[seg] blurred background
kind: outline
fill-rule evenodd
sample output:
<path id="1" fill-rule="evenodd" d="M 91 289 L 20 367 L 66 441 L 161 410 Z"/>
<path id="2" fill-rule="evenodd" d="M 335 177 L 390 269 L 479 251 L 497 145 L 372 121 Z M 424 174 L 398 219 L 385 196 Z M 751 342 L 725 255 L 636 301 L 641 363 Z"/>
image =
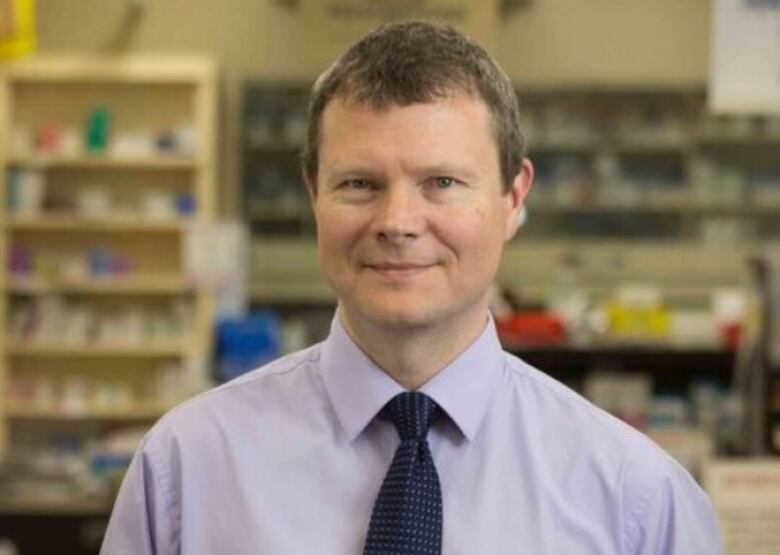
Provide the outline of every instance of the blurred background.
<path id="1" fill-rule="evenodd" d="M 0 554 L 97 553 L 119 481 L 142 435 L 166 410 L 188 397 L 326 336 L 336 302 L 316 267 L 314 224 L 297 162 L 305 131 L 308 91 L 317 75 L 353 41 L 382 22 L 417 18 L 453 24 L 485 45 L 516 84 L 537 179 L 516 238 L 509 244 L 493 293 L 493 310 L 505 347 L 652 437 L 698 478 L 715 502 L 730 554 L 780 554 L 780 343 L 777 323 L 780 211 L 780 4 L 775 0 L 227 0 L 0 0 L 0 258 L 5 265 L 0 272 Z"/>

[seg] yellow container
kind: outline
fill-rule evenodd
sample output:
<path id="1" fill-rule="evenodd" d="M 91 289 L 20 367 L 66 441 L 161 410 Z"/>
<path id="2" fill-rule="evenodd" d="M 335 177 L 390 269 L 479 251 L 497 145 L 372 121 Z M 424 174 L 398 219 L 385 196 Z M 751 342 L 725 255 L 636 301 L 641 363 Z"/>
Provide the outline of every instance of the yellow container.
<path id="1" fill-rule="evenodd" d="M 0 60 L 23 56 L 31 53 L 35 50 L 36 44 L 34 0 L 0 0 Z"/>
<path id="2" fill-rule="evenodd" d="M 634 306 L 616 302 L 607 304 L 607 310 L 610 333 L 617 338 L 637 340 L 664 340 L 670 337 L 670 311 L 662 306 Z"/>

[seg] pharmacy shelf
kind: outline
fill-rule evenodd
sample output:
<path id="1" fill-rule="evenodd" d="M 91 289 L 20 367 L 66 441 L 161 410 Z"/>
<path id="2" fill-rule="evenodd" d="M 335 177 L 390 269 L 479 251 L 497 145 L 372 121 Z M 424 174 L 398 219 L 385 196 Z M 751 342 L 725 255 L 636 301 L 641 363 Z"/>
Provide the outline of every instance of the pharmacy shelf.
<path id="1" fill-rule="evenodd" d="M 174 220 L 153 220 L 140 217 L 118 216 L 112 216 L 98 219 L 81 217 L 76 215 L 49 215 L 38 217 L 10 217 L 6 224 L 7 228 L 14 231 L 37 232 L 49 232 L 53 231 L 66 232 L 82 232 L 157 233 L 180 233 L 187 225 L 186 221 Z"/>
<path id="2" fill-rule="evenodd" d="M 100 379 L 100 373 L 123 367 L 142 369 L 111 377 L 143 388 L 169 367 L 183 372 L 190 359 L 210 361 L 213 342 L 214 299 L 207 287 L 187 280 L 184 256 L 181 252 L 191 225 L 211 225 L 216 217 L 218 71 L 213 59 L 206 56 L 112 55 L 41 55 L 7 63 L 0 74 L 0 198 L 5 198 L 31 172 L 40 183 L 40 198 L 20 198 L 14 209 L 0 202 L 0 260 L 6 260 L 11 252 L 30 253 L 31 267 L 26 277 L 0 269 L 0 388 L 33 367 L 42 380 L 50 380 L 56 397 L 60 396 L 59 375 L 65 366 L 88 382 Z M 160 310 L 172 318 L 181 318 L 174 306 L 184 306 L 188 319 L 186 332 L 167 341 L 140 341 L 132 343 L 85 343 L 73 344 L 15 341 L 24 334 L 9 331 L 15 313 L 33 310 L 52 294 L 74 300 L 88 311 L 135 303 L 140 314 Z M 167 212 L 156 219 L 125 211 L 125 207 L 142 207 L 153 194 L 172 199 L 182 194 L 193 201 L 192 215 Z M 136 273 L 96 278 L 79 267 L 97 247 L 125 262 Z M 0 402 L 0 454 L 9 447 L 18 418 L 58 421 L 61 413 L 18 412 Z M 77 207 L 88 191 L 100 189 L 110 201 L 105 213 L 96 217 L 45 209 L 50 207 Z M 108 116 L 108 141 L 91 141 L 100 152 L 88 151 L 90 115 L 103 110 Z M 137 411 L 125 415 L 141 424 L 159 415 L 159 411 Z M 115 420 L 124 413 L 92 413 L 88 417 L 95 421 Z M 155 148 L 158 139 L 169 135 L 174 138 L 170 149 Z M 36 138 L 51 131 L 49 149 L 44 152 Z M 103 427 L 96 426 L 92 436 L 102 435 Z M 43 210 L 23 212 L 39 205 Z M 122 145 L 143 146 L 133 150 Z"/>
<path id="3" fill-rule="evenodd" d="M 190 294 L 196 290 L 182 275 L 152 275 L 148 276 L 138 275 L 139 276 L 109 277 L 98 279 L 68 280 L 62 279 L 49 280 L 37 278 L 17 278 L 12 276 L 7 278 L 6 283 L 7 290 L 11 293 L 19 295 L 32 295 L 56 293 L 67 294 L 126 295 L 151 294 L 177 294 L 181 293 Z"/>
<path id="4" fill-rule="evenodd" d="M 688 216 L 699 214 L 704 215 L 741 215 L 748 216 L 777 214 L 780 210 L 780 204 L 772 203 L 712 204 L 686 202 L 662 204 L 650 201 L 636 204 L 618 204 L 596 203 L 580 206 L 576 206 L 548 203 L 529 204 L 528 209 L 531 214 L 550 215 L 562 214 L 601 215 L 613 215 L 650 214 Z"/>
<path id="5" fill-rule="evenodd" d="M 9 157 L 8 164 L 14 166 L 44 169 L 48 168 L 59 169 L 142 169 L 156 170 L 160 169 L 183 170 L 194 170 L 200 165 L 200 161 L 192 158 L 173 156 L 140 156 L 134 157 L 98 155 L 88 156 L 60 157 L 31 157 L 14 155 Z"/>
<path id="6" fill-rule="evenodd" d="M 652 374 L 654 382 L 661 387 L 679 391 L 685 389 L 692 380 L 707 379 L 728 386 L 732 383 L 735 360 L 735 350 L 716 347 L 680 346 L 657 344 L 653 345 L 571 346 L 529 347 L 507 346 L 508 350 L 526 362 L 560 380 L 568 383 L 581 381 L 592 369 L 600 369 Z"/>
<path id="7" fill-rule="evenodd" d="M 50 342 L 21 342 L 10 339 L 6 343 L 6 351 L 9 356 L 22 357 L 85 357 L 89 358 L 100 357 L 145 358 L 178 357 L 186 356 L 188 343 L 184 341 L 164 341 L 129 343 L 104 343 L 78 344 L 74 345 Z"/>

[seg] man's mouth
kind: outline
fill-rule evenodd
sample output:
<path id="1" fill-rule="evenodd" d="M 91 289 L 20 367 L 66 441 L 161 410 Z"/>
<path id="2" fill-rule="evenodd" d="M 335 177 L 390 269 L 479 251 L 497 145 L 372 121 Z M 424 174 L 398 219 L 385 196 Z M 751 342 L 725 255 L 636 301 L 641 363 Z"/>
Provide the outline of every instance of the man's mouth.
<path id="1" fill-rule="evenodd" d="M 435 265 L 433 264 L 407 263 L 387 263 L 382 262 L 378 263 L 369 263 L 364 266 L 386 277 L 393 278 L 397 278 L 410 277 L 421 273 Z"/>

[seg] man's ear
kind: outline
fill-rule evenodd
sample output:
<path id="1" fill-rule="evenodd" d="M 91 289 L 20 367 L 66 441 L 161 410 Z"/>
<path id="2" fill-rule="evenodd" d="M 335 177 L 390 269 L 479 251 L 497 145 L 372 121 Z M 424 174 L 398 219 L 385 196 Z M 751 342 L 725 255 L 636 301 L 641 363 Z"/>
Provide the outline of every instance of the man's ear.
<path id="1" fill-rule="evenodd" d="M 505 240 L 510 240 L 515 234 L 520 224 L 520 215 L 526 197 L 530 191 L 533 183 L 534 173 L 534 168 L 532 162 L 528 159 L 524 157 L 520 171 L 514 178 L 511 189 L 505 195 L 508 205 L 508 211 L 506 223 L 506 227 Z"/>
<path id="2" fill-rule="evenodd" d="M 315 205 L 317 196 L 316 177 L 311 175 L 308 170 L 304 169 L 302 171 L 302 177 L 308 193 L 312 207 Z"/>

